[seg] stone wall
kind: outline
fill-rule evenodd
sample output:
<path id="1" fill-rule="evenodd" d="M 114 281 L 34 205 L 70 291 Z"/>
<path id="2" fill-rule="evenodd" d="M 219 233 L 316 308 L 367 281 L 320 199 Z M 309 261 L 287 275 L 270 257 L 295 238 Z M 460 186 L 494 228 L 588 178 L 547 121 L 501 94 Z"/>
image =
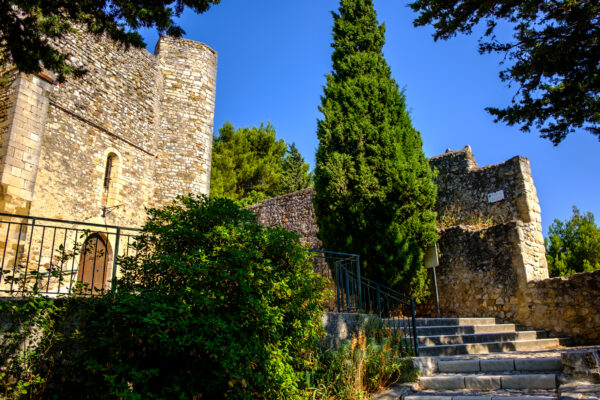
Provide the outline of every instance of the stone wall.
<path id="1" fill-rule="evenodd" d="M 516 320 L 525 325 L 532 325 L 539 329 L 545 329 L 562 336 L 573 337 L 578 343 L 595 344 L 600 344 L 600 269 L 596 271 L 576 274 L 569 277 L 559 277 L 529 282 L 528 290 L 524 292 L 521 300 L 517 304 L 516 311 L 518 316 Z"/>
<path id="2" fill-rule="evenodd" d="M 300 236 L 302 242 L 312 248 L 321 248 L 321 242 L 317 237 L 318 228 L 316 224 L 316 219 L 312 202 L 314 195 L 314 189 L 310 188 L 281 196 L 267 200 L 259 204 L 248 207 L 248 209 L 257 215 L 259 223 L 266 226 L 281 226 L 288 230 L 297 232 Z"/>
<path id="3" fill-rule="evenodd" d="M 569 278 L 549 278 L 541 228 L 540 209 L 528 159 L 518 156 L 498 165 L 478 167 L 469 146 L 457 151 L 450 151 L 430 159 L 430 165 L 437 169 L 438 200 L 437 205 L 439 232 L 440 265 L 436 270 L 442 316 L 474 317 L 479 316 L 493 317 L 538 329 L 546 329 L 557 335 L 571 337 L 580 343 L 597 343 L 600 338 L 600 271 L 575 275 Z M 316 237 L 317 228 L 311 199 L 314 195 L 312 188 L 269 200 L 249 208 L 257 214 L 260 222 L 269 226 L 280 226 L 299 232 L 304 241 L 314 246 L 319 243 Z M 436 316 L 434 301 L 432 296 L 427 302 L 418 306 L 417 313 L 421 316 Z"/>
<path id="4" fill-rule="evenodd" d="M 512 264 L 513 257 L 517 257 L 519 236 L 518 231 L 523 224 L 518 221 L 478 230 L 472 230 L 464 226 L 457 226 L 441 230 L 438 244 L 440 265 L 436 269 L 440 306 L 443 316 L 485 316 L 511 319 L 514 315 L 507 306 L 517 300 L 518 282 L 518 275 Z M 436 316 L 435 305 L 433 296 L 425 303 L 417 306 L 417 314 L 421 316 Z"/>
<path id="5" fill-rule="evenodd" d="M 184 39 L 179 39 L 163 36 L 157 45 L 155 52 L 158 58 L 158 66 L 161 72 L 162 86 L 160 129 L 162 134 L 156 138 L 157 150 L 156 175 L 157 183 L 153 196 L 160 204 L 173 200 L 177 195 L 191 193 L 209 193 L 211 156 L 216 86 L 217 53 L 205 44 Z"/>
<path id="6" fill-rule="evenodd" d="M 106 38 L 79 33 L 66 35 L 57 45 L 69 53 L 68 62 L 89 71 L 81 78 L 69 78 L 65 83 L 57 84 L 50 77 L 18 74 L 13 83 L 0 90 L 0 110 L 16 110 L 10 119 L 0 114 L 0 134 L 7 130 L 8 140 L 3 140 L 1 185 L 3 189 L 0 205 L 4 211 L 45 217 L 140 227 L 146 217 L 145 208 L 168 203 L 178 195 L 187 193 L 208 194 L 216 82 L 216 53 L 206 45 L 188 40 L 160 37 L 155 56 L 144 49 L 125 49 Z M 110 179 L 105 181 L 109 157 L 112 164 Z"/>
<path id="7" fill-rule="evenodd" d="M 517 245 L 521 247 L 527 280 L 548 278 L 548 274 L 541 223 L 541 211 L 535 187 L 533 183 L 529 159 L 517 156 L 497 165 L 478 167 L 470 147 L 466 147 L 457 151 L 449 151 L 430 159 L 430 165 L 438 171 L 436 182 L 438 189 L 436 208 L 438 216 L 438 227 L 442 229 L 453 226 L 469 226 L 477 229 L 513 221 L 520 221 L 524 223 L 522 235 Z"/>

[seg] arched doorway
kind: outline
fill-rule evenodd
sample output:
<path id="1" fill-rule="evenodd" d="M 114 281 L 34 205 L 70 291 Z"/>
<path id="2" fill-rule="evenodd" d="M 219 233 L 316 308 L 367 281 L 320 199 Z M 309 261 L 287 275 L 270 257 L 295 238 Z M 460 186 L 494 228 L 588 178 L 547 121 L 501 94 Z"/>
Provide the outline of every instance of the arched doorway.
<path id="1" fill-rule="evenodd" d="M 110 245 L 104 237 L 98 233 L 92 233 L 86 239 L 82 247 L 78 269 L 77 280 L 83 284 L 83 289 L 82 294 L 99 294 L 103 291 L 108 289 L 108 283 L 111 273 L 109 266 L 112 256 L 110 249 Z"/>

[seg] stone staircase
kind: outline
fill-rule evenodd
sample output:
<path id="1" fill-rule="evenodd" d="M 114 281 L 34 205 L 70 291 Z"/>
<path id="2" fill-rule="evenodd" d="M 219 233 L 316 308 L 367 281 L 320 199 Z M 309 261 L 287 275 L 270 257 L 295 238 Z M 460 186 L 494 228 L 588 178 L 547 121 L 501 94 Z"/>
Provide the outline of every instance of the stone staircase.
<path id="1" fill-rule="evenodd" d="M 570 344 L 568 339 L 553 338 L 543 331 L 531 331 L 514 324 L 498 324 L 494 318 L 433 318 L 429 319 L 416 319 L 420 350 L 420 356 L 414 359 L 415 366 L 419 367 L 422 375 L 419 381 L 410 388 L 405 387 L 399 392 L 382 393 L 377 399 L 432 400 L 511 400 L 515 399 L 548 400 L 557 398 L 558 377 L 562 369 L 560 347 Z"/>
<path id="2" fill-rule="evenodd" d="M 568 345 L 569 341 L 565 339 L 548 337 L 547 332 L 527 330 L 519 325 L 511 324 L 497 324 L 495 318 L 417 318 L 417 332 L 419 340 L 420 356 L 438 356 L 491 353 L 513 351 L 520 351 L 543 350 Z"/>

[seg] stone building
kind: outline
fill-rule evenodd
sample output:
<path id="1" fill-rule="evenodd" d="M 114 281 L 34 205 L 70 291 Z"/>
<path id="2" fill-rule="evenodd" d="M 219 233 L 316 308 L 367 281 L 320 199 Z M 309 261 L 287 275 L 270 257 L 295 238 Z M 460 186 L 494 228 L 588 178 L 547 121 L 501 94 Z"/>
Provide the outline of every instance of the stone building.
<path id="1" fill-rule="evenodd" d="M 0 87 L 0 213 L 21 215 L 29 218 L 2 217 L 0 223 L 0 292 L 30 287 L 36 282 L 45 291 L 59 294 L 71 291 L 74 282 L 84 282 L 93 290 L 107 288 L 117 272 L 112 269 L 114 257 L 129 251 L 129 241 L 136 233 L 113 227 L 140 227 L 147 218 L 146 208 L 164 205 L 180 194 L 209 194 L 216 83 L 217 53 L 207 45 L 189 40 L 162 36 L 157 44 L 154 55 L 144 49 L 125 49 L 107 38 L 80 33 L 64 37 L 57 45 L 70 54 L 69 62 L 88 71 L 85 76 L 58 83 L 46 74 L 28 75 L 17 72 L 13 67 L 4 67 L 0 72 L 2 83 Z M 59 261 L 56 250 L 61 247 L 71 254 L 71 262 Z M 20 285 L 10 281 L 6 276 L 19 277 Z M 56 279 L 53 269 L 59 268 L 61 280 Z M 37 220 L 32 217 L 50 218 L 54 221 Z"/>
<path id="2" fill-rule="evenodd" d="M 71 53 L 70 62 L 89 71 L 83 78 L 72 78 L 59 85 L 43 73 L 36 76 L 17 73 L 14 69 L 5 68 L 3 75 L 8 81 L 0 90 L 0 212 L 34 216 L 132 226 L 140 226 L 146 217 L 144 208 L 168 203 L 178 195 L 188 193 L 209 194 L 210 168 L 215 100 L 217 53 L 206 45 L 189 40 L 161 36 L 153 55 L 144 49 L 124 49 L 106 38 L 80 34 L 69 36 L 60 42 L 60 46 Z"/>

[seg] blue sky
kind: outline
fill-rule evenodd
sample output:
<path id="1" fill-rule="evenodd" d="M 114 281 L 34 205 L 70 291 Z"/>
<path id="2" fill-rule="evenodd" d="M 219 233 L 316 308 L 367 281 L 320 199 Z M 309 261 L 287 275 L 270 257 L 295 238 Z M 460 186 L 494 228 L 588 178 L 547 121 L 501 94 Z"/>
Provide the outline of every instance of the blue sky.
<path id="1" fill-rule="evenodd" d="M 442 153 L 448 148 L 455 150 L 470 144 L 479 166 L 500 163 L 518 154 L 529 158 L 541 205 L 544 235 L 554 218 L 565 219 L 570 218 L 572 205 L 576 205 L 583 211 L 591 211 L 600 220 L 600 188 L 598 183 L 600 143 L 595 136 L 583 131 L 572 134 L 556 148 L 536 132 L 524 133 L 517 128 L 494 123 L 492 118 L 483 109 L 487 106 L 503 106 L 509 103 L 514 92 L 498 79 L 500 57 L 496 55 L 478 55 L 477 46 L 478 34 L 457 37 L 448 41 L 433 42 L 431 28 L 414 28 L 412 24 L 415 15 L 404 2 L 396 0 L 374 0 L 379 21 L 385 23 L 387 30 L 384 52 L 393 76 L 405 93 L 413 124 L 422 134 L 425 155 L 429 157 Z M 202 16 L 186 11 L 179 22 L 186 31 L 186 38 L 206 43 L 219 53 L 215 118 L 215 130 L 230 120 L 236 127 L 257 125 L 271 121 L 279 137 L 295 143 L 306 160 L 314 167 L 314 156 L 318 143 L 316 136 L 316 122 L 320 115 L 318 109 L 326 74 L 331 71 L 331 11 L 338 8 L 338 0 L 305 0 L 301 1 L 277 0 L 224 0 Z M 144 31 L 149 50 L 153 50 L 157 37 L 156 32 Z"/>

